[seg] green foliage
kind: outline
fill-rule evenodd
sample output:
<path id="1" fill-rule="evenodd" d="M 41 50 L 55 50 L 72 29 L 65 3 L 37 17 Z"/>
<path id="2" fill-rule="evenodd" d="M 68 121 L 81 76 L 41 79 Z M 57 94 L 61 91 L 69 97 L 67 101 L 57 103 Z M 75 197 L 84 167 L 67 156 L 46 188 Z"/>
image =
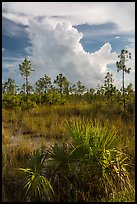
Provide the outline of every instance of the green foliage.
<path id="1" fill-rule="evenodd" d="M 37 82 L 36 80 L 35 86 L 36 84 L 36 91 L 41 94 L 42 93 L 47 93 L 49 88 L 50 88 L 51 84 L 51 78 L 49 77 L 45 74 L 44 77 L 40 78 Z"/>
<path id="2" fill-rule="evenodd" d="M 29 84 L 28 77 L 29 77 L 31 72 L 34 71 L 31 67 L 31 62 L 27 59 L 25 58 L 21 65 L 19 63 L 19 67 L 21 74 L 25 79 L 25 93 L 28 95 L 30 87 L 29 88 Z"/>
<path id="3" fill-rule="evenodd" d="M 112 101 L 112 96 L 115 94 L 116 88 L 113 84 L 114 80 L 112 78 L 113 75 L 108 72 L 107 71 L 107 76 L 106 74 L 104 83 L 105 93 L 106 97 L 107 95 L 107 100 L 111 99 L 111 103 Z"/>
<path id="4" fill-rule="evenodd" d="M 3 99 L 2 97 L 3 102 L 2 106 L 3 104 L 3 108 L 10 108 L 11 109 L 15 107 L 18 107 L 20 104 L 21 103 L 20 98 L 15 95 L 7 95 L 3 94 Z"/>
<path id="5" fill-rule="evenodd" d="M 29 98 L 25 95 L 9 95 L 3 94 L 2 98 L 3 102 L 3 108 L 14 109 L 14 108 L 17 109 L 26 109 L 33 108 L 37 107 L 37 106 L 36 102 L 34 102 L 30 99 L 32 98 Z"/>
<path id="6" fill-rule="evenodd" d="M 121 150 L 117 149 L 117 139 L 118 139 L 116 130 L 114 129 L 109 129 L 109 128 L 106 122 L 102 128 L 99 123 L 95 123 L 94 125 L 90 122 L 87 121 L 84 125 L 78 117 L 76 120 L 72 120 L 69 125 L 70 133 L 76 143 L 75 145 L 75 149 L 73 150 L 73 154 L 81 157 L 83 162 L 84 159 L 88 160 L 89 165 L 91 165 L 91 169 L 96 167 L 96 171 L 95 171 L 99 177 L 100 178 L 96 178 L 98 183 L 99 183 L 101 179 L 101 185 L 103 185 L 105 190 L 106 195 L 113 194 L 118 190 L 123 188 L 129 188 L 131 187 L 130 180 L 127 169 L 125 168 L 127 164 L 126 161 L 128 158 Z M 77 159 L 81 161 L 79 157 Z"/>
<path id="7" fill-rule="evenodd" d="M 118 72 L 122 70 L 122 84 L 123 98 L 124 112 L 125 110 L 125 94 L 124 81 L 124 77 L 125 79 L 124 73 L 128 73 L 129 75 L 131 68 L 127 68 L 126 63 L 127 60 L 130 59 L 131 59 L 131 53 L 126 50 L 122 49 L 120 55 L 118 55 L 118 58 L 120 58 L 120 60 L 116 62 L 117 70 Z"/>
<path id="8" fill-rule="evenodd" d="M 30 161 L 30 168 L 19 168 L 19 170 L 23 171 L 26 175 L 26 182 L 24 187 L 26 192 L 25 193 L 25 197 L 30 200 L 33 201 L 42 201 L 47 195 L 47 200 L 50 195 L 50 190 L 53 194 L 54 193 L 53 189 L 50 183 L 46 177 L 45 178 L 43 169 L 45 168 L 44 165 L 45 156 L 43 152 L 41 151 L 35 151 Z"/>
<path id="9" fill-rule="evenodd" d="M 110 199 L 106 201 L 103 202 L 135 202 L 135 189 L 132 189 L 128 191 L 123 191 L 117 192 L 117 194 L 112 197 L 110 197 Z"/>
<path id="10" fill-rule="evenodd" d="M 80 95 L 78 94 L 83 94 L 83 93 L 86 89 L 84 85 L 83 85 L 81 81 L 78 81 L 77 84 L 77 94 Z"/>
<path id="11" fill-rule="evenodd" d="M 8 77 L 8 81 L 3 84 L 2 87 L 2 93 L 6 94 L 11 95 L 15 94 L 17 86 L 16 87 L 15 81 L 9 78 Z"/>
<path id="12" fill-rule="evenodd" d="M 120 60 L 116 62 L 117 70 L 118 71 L 122 70 L 127 73 L 129 73 L 131 69 L 132 68 L 127 68 L 126 64 L 125 66 L 126 59 L 129 59 L 127 58 L 131 59 L 131 54 L 132 53 L 128 52 L 128 50 L 122 49 L 120 55 L 118 55 L 118 58 L 120 58 Z"/>
<path id="13" fill-rule="evenodd" d="M 66 93 L 64 94 L 68 94 L 68 91 L 69 83 L 66 77 L 62 75 L 64 74 L 60 73 L 56 78 L 54 81 L 54 83 L 58 85 L 59 87 L 59 93 L 61 94 Z"/>

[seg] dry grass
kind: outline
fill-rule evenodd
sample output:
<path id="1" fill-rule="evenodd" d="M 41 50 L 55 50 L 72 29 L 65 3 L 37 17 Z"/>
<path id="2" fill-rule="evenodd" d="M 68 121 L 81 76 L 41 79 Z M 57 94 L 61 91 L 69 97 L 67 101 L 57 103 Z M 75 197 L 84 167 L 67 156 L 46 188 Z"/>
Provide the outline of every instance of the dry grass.
<path id="1" fill-rule="evenodd" d="M 128 114 L 123 116 L 123 113 L 112 110 L 98 109 L 91 104 L 83 103 L 78 104 L 58 105 L 46 106 L 42 106 L 28 111 L 24 111 L 8 110 L 3 109 L 2 114 L 2 146 L 3 168 L 3 182 L 7 183 L 6 189 L 13 185 L 13 180 L 18 187 L 18 179 L 22 180 L 21 179 L 16 170 L 17 168 L 22 167 L 26 168 L 28 164 L 28 159 L 31 157 L 35 150 L 39 149 L 42 147 L 48 147 L 56 142 L 63 142 L 70 139 L 66 128 L 67 124 L 66 121 L 70 120 L 77 117 L 81 119 L 85 122 L 91 120 L 94 125 L 98 121 L 103 127 L 105 122 L 108 121 L 108 127 L 114 129 L 118 132 L 119 138 L 118 147 L 124 151 L 124 153 L 128 154 L 132 165 L 135 161 L 135 129 L 134 116 Z M 134 164 L 128 169 L 131 173 L 132 180 L 134 183 Z M 6 198 L 9 193 L 8 189 L 7 192 L 3 195 L 5 201 L 8 201 L 12 198 Z M 18 200 L 17 192 L 13 200 Z"/>

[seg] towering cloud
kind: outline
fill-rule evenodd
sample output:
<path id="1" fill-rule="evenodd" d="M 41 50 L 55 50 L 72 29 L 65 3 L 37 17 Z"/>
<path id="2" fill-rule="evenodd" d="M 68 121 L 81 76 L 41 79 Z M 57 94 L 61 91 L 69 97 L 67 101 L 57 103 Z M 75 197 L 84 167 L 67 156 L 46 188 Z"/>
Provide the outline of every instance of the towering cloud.
<path id="1" fill-rule="evenodd" d="M 43 21 L 39 22 L 32 20 L 29 23 L 30 26 L 27 29 L 32 46 L 30 49 L 31 51 L 31 61 L 35 68 L 35 72 L 33 76 L 37 78 L 45 73 L 49 75 L 53 78 L 61 72 L 67 76 L 69 80 L 76 83 L 79 80 L 83 81 L 86 85 L 91 87 L 96 87 L 97 83 L 103 79 L 105 74 L 106 74 L 107 64 L 116 62 L 117 55 L 115 52 L 111 53 L 111 45 L 108 43 L 104 44 L 99 50 L 94 53 L 85 52 L 80 42 L 83 36 L 83 35 L 68 22 L 63 22 L 53 21 L 50 19 L 44 19 Z"/>

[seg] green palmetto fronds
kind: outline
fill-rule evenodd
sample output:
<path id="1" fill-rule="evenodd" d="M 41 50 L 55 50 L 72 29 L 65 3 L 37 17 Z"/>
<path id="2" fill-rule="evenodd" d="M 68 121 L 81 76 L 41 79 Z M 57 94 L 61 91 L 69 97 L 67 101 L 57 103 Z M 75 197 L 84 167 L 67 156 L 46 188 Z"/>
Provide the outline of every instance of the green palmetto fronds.
<path id="1" fill-rule="evenodd" d="M 52 160 L 53 161 L 57 162 L 58 163 L 67 162 L 67 150 L 65 149 L 63 144 L 56 144 L 51 148 L 52 149 L 48 151 L 48 153 L 50 157 Z"/>
<path id="2" fill-rule="evenodd" d="M 63 144 L 57 143 L 49 148 L 44 152 L 36 151 L 31 159 L 30 164 L 30 168 L 20 168 L 26 175 L 26 182 L 25 184 L 26 196 L 34 198 L 46 198 L 45 200 L 66 201 L 78 201 L 87 201 L 93 198 L 95 193 L 100 195 L 107 196 L 115 195 L 120 190 L 126 190 L 131 189 L 130 177 L 127 170 L 127 166 L 129 163 L 129 159 L 127 154 L 123 153 L 121 149 L 118 149 L 117 145 L 119 141 L 118 133 L 115 128 L 109 126 L 108 120 L 102 125 L 96 121 L 93 123 L 92 121 L 79 118 L 71 118 L 67 123 L 68 133 L 72 140 L 72 143 Z M 44 175 L 48 175 L 49 180 L 46 178 L 48 177 Z M 82 200 L 81 199 L 81 194 L 83 196 Z"/>
<path id="3" fill-rule="evenodd" d="M 25 196 L 28 197 L 28 196 L 34 198 L 40 199 L 44 197 L 45 196 L 49 196 L 50 193 L 51 191 L 54 195 L 54 191 L 50 183 L 46 177 L 45 178 L 44 171 L 44 166 L 45 154 L 44 156 L 43 152 L 36 151 L 31 159 L 30 164 L 31 168 L 19 168 L 19 170 L 23 171 L 26 175 L 26 182 L 24 187 L 25 189 Z M 50 190 L 50 192 L 48 191 Z"/>
<path id="4" fill-rule="evenodd" d="M 66 121 L 66 122 L 68 126 L 68 130 L 69 134 L 74 140 L 77 144 L 83 144 L 83 142 L 86 143 L 90 142 L 89 141 L 89 135 L 91 127 L 91 125 L 88 121 L 85 125 L 84 118 L 82 119 L 77 117 L 75 118 L 70 119 L 72 120 Z"/>
<path id="5" fill-rule="evenodd" d="M 99 175 L 95 176 L 101 181 L 103 186 L 104 186 L 106 194 L 110 193 L 111 192 L 112 193 L 117 190 L 123 188 L 127 188 L 131 186 L 130 184 L 130 180 L 128 172 L 126 168 L 128 164 L 128 162 L 126 162 L 128 158 L 122 151 L 117 148 L 118 141 L 118 133 L 115 128 L 111 127 L 111 129 L 108 125 L 108 121 L 107 121 L 102 125 L 101 126 L 96 120 L 94 125 L 92 121 L 88 121 L 84 122 L 82 118 L 75 118 L 77 119 L 72 119 L 67 122 L 68 126 L 68 131 L 71 137 L 73 138 L 74 142 L 74 147 L 72 151 L 70 153 L 70 157 L 78 161 L 84 162 L 88 161 L 88 165 L 91 166 L 91 170 L 96 168 L 95 172 Z"/>
<path id="6" fill-rule="evenodd" d="M 49 181 L 42 175 L 40 175 L 36 172 L 34 172 L 30 169 L 28 169 L 20 168 L 20 170 L 26 173 L 27 173 L 27 181 L 25 185 L 26 192 L 26 196 L 29 192 L 29 191 L 33 191 L 32 192 L 34 195 L 34 197 L 39 197 L 43 196 L 43 190 L 45 194 L 46 193 L 48 192 L 48 188 L 50 188 L 51 191 L 54 192 L 52 187 Z"/>

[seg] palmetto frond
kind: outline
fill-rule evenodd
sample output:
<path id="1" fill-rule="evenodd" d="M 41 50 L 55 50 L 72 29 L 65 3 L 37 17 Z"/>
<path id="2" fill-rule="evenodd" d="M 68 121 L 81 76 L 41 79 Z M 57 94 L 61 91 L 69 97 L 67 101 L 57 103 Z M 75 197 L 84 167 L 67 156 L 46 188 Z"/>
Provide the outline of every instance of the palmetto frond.
<path id="1" fill-rule="evenodd" d="M 24 187 L 26 191 L 25 195 L 27 196 L 31 196 L 35 198 L 42 198 L 45 194 L 48 195 L 49 191 L 50 190 L 54 195 L 54 191 L 50 183 L 47 178 L 43 175 L 43 171 L 45 158 L 45 154 L 43 152 L 37 151 L 36 151 L 32 157 L 30 163 L 31 168 L 19 168 L 19 170 L 23 171 L 26 175 L 26 182 Z"/>

